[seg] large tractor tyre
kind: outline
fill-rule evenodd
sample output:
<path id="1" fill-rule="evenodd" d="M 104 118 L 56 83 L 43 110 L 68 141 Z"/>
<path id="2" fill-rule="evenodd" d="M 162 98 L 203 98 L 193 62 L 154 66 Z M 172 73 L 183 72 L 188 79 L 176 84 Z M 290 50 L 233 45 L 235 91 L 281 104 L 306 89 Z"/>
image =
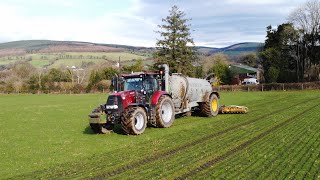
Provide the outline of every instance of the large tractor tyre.
<path id="1" fill-rule="evenodd" d="M 156 106 L 156 121 L 157 127 L 164 128 L 166 128 L 170 127 L 173 123 L 175 118 L 174 110 L 174 106 L 172 101 L 170 97 L 166 96 L 162 96 L 158 101 L 157 105 Z"/>
<path id="2" fill-rule="evenodd" d="M 219 103 L 218 98 L 216 94 L 212 94 L 208 100 L 207 102 L 202 103 L 201 107 L 200 107 L 201 109 L 201 113 L 202 115 L 207 117 L 216 116 L 218 114 L 219 110 Z"/>
<path id="3" fill-rule="evenodd" d="M 147 117 L 146 113 L 144 109 L 140 107 L 131 107 L 133 108 L 129 108 L 126 113 L 125 116 L 121 122 L 123 133 L 124 131 L 124 134 L 138 135 L 142 134 L 145 130 L 147 125 Z"/>

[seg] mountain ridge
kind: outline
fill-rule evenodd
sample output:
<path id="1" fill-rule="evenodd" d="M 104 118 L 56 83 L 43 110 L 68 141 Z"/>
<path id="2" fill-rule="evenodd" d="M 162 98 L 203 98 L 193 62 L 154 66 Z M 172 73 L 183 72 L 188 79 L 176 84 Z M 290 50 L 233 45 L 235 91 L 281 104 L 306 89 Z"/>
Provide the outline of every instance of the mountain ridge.
<path id="1" fill-rule="evenodd" d="M 0 43 L 0 56 L 17 55 L 32 53 L 47 53 L 54 52 L 52 53 L 61 52 L 119 52 L 132 51 L 146 53 L 151 53 L 155 51 L 155 47 L 132 46 L 128 45 L 110 44 L 97 43 L 78 41 L 66 41 L 44 40 L 22 40 L 20 41 L 15 41 Z M 225 47 L 221 48 L 201 46 L 195 46 L 195 48 L 200 54 L 207 55 L 211 55 L 217 53 L 224 53 L 231 56 L 235 56 L 242 53 L 257 52 L 261 46 L 262 47 L 263 43 L 255 42 L 242 42 Z"/>

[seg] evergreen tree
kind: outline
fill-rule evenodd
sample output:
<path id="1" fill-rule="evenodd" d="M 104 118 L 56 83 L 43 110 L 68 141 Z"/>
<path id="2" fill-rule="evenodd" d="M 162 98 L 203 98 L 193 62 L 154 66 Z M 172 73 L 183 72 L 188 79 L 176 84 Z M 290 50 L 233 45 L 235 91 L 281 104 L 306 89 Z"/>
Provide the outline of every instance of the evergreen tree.
<path id="1" fill-rule="evenodd" d="M 266 82 L 270 83 L 273 82 L 293 82 L 298 80 L 295 76 L 295 72 L 297 72 L 296 61 L 296 50 L 297 32 L 294 28 L 292 24 L 288 23 L 285 23 L 278 26 L 277 29 L 274 29 L 270 26 L 267 27 L 267 35 L 264 47 L 263 48 L 259 55 L 261 59 L 261 63 L 264 69 L 264 74 Z M 272 70 L 269 72 L 270 68 Z"/>
<path id="2" fill-rule="evenodd" d="M 171 14 L 161 21 L 165 23 L 157 26 L 162 30 L 156 32 L 160 34 L 162 39 L 158 39 L 156 45 L 157 51 L 155 54 L 156 63 L 155 64 L 156 66 L 160 64 L 168 64 L 171 72 L 183 73 L 193 77 L 193 73 L 194 75 L 192 63 L 195 59 L 195 55 L 193 47 L 194 45 L 193 39 L 191 38 L 190 31 L 190 24 L 186 23 L 191 19 L 186 19 L 185 16 L 186 15 L 182 10 L 181 12 L 177 6 L 173 6 L 169 12 Z"/>

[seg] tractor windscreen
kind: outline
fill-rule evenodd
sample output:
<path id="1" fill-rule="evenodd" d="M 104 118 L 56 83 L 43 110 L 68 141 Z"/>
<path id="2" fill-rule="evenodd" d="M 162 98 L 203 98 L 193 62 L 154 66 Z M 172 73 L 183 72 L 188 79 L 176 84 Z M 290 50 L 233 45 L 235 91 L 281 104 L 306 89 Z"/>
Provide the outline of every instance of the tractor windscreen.
<path id="1" fill-rule="evenodd" d="M 140 78 L 133 78 L 125 79 L 124 87 L 124 91 L 133 90 L 137 91 L 141 91 L 143 88 L 142 82 L 142 78 L 138 77 Z"/>

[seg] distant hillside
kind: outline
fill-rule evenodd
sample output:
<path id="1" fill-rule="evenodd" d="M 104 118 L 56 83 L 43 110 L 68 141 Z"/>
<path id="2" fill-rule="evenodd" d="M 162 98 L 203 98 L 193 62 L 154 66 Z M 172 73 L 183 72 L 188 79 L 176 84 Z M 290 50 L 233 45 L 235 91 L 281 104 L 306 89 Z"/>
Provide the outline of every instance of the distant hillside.
<path id="1" fill-rule="evenodd" d="M 8 56 L 13 55 L 23 55 L 33 53 L 50 53 L 73 52 L 126 52 L 124 51 L 151 54 L 154 52 L 155 48 L 140 47 L 124 45 L 110 44 L 103 44 L 86 42 L 66 41 L 37 40 L 25 40 L 23 41 L 17 41 L 4 43 L 0 43 L 0 57 Z M 198 46 L 196 49 L 200 54 L 207 55 L 211 55 L 217 53 L 222 53 L 226 54 L 230 56 L 236 56 L 245 53 L 253 52 L 257 52 L 262 45 L 262 43 L 248 42 L 233 45 L 223 48 L 218 48 Z"/>
<path id="2" fill-rule="evenodd" d="M 62 41 L 39 40 L 28 40 L 26 41 L 18 41 L 5 43 L 1 43 L 0 46 L 0 57 L 12 55 L 22 55 L 32 53 L 46 53 L 67 52 L 122 52 L 125 50 L 122 48 L 118 48 L 106 46 L 99 45 L 97 44 L 84 42 Z"/>
<path id="3" fill-rule="evenodd" d="M 207 55 L 212 55 L 218 53 L 222 53 L 231 56 L 237 56 L 243 54 L 254 52 L 257 52 L 263 45 L 263 43 L 249 42 L 244 42 L 246 43 L 241 43 L 232 45 L 224 48 L 219 48 L 201 47 L 197 47 L 197 50 L 201 53 Z"/>
<path id="4" fill-rule="evenodd" d="M 131 64 L 134 60 L 143 59 L 145 64 L 152 64 L 153 60 L 152 55 L 155 51 L 155 48 L 139 47 L 123 45 L 109 44 L 101 44 L 85 42 L 67 41 L 36 40 L 35 40 L 27 40 L 23 41 L 19 41 L 4 43 L 0 43 L 0 69 L 10 64 L 23 61 L 27 61 L 36 67 L 45 67 L 76 66 L 83 66 L 89 63 L 97 64 L 106 62 L 113 63 L 113 64 L 120 59 L 126 64 L 127 63 Z M 232 57 L 251 52 L 257 52 L 263 44 L 261 43 L 241 43 L 223 48 L 203 47 L 201 46 L 195 47 L 199 55 L 204 56 L 212 55 L 218 53 L 223 53 Z"/>

